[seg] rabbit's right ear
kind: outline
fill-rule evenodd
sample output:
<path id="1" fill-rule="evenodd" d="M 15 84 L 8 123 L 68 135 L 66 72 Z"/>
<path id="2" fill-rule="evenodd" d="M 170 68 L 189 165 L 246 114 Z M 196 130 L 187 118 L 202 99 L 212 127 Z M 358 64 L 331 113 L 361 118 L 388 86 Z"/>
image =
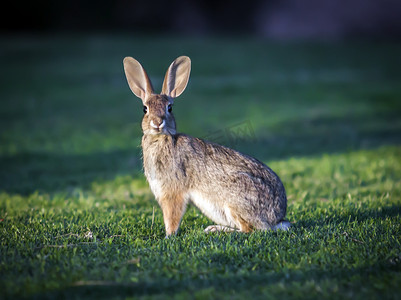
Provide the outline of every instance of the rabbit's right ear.
<path id="1" fill-rule="evenodd" d="M 168 69 L 166 73 L 162 88 L 162 93 L 170 97 L 175 98 L 179 96 L 185 89 L 189 80 L 189 77 L 191 69 L 191 61 L 189 57 L 185 56 L 181 56 L 174 60 L 171 64 Z"/>
<path id="2" fill-rule="evenodd" d="M 123 61 L 125 74 L 130 88 L 135 95 L 145 101 L 145 97 L 153 93 L 153 88 L 149 78 L 146 72 L 142 66 L 138 61 L 131 57 L 125 57 Z"/>

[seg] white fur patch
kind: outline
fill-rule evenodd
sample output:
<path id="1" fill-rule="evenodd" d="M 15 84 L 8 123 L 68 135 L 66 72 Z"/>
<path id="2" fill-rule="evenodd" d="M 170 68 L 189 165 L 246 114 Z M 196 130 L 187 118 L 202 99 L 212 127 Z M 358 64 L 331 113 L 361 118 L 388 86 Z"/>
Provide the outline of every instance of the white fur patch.
<path id="1" fill-rule="evenodd" d="M 158 126 L 155 125 L 152 119 L 150 122 L 151 127 L 156 128 L 157 130 Z"/>
<path id="2" fill-rule="evenodd" d="M 188 193 L 188 197 L 196 207 L 200 209 L 206 216 L 216 223 L 220 225 L 232 227 L 233 225 L 228 218 L 225 209 L 204 196 L 200 193 L 196 191 L 192 191 Z"/>
<path id="3" fill-rule="evenodd" d="M 159 199 L 162 193 L 161 182 L 157 179 L 156 172 L 154 168 L 152 168 L 147 172 L 146 176 L 149 183 L 150 188 L 156 199 Z"/>
<path id="4" fill-rule="evenodd" d="M 272 229 L 276 231 L 277 230 L 279 230 L 288 231 L 291 226 L 290 222 L 286 221 L 283 221 L 275 225 Z"/>

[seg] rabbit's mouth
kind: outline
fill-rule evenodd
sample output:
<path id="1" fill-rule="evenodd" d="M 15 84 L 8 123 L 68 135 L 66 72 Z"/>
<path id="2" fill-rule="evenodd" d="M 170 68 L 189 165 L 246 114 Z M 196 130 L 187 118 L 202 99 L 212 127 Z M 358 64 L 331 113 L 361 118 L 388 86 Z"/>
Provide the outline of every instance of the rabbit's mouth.
<path id="1" fill-rule="evenodd" d="M 176 134 L 176 131 L 174 129 L 168 128 L 165 128 L 161 129 L 153 129 L 149 130 L 149 133 L 155 135 L 172 135 Z"/>
<path id="2" fill-rule="evenodd" d="M 161 124 L 160 121 L 158 124 L 157 120 L 155 123 L 152 119 L 150 122 L 150 131 L 154 134 L 158 134 L 167 133 L 165 132 L 166 128 L 166 124 L 165 120 L 162 120 Z"/>
<path id="3" fill-rule="evenodd" d="M 166 134 L 168 133 L 164 130 L 166 129 L 153 129 L 153 128 L 149 130 L 149 133 L 155 135 L 162 134 Z"/>
<path id="4" fill-rule="evenodd" d="M 150 124 L 151 126 L 144 131 L 144 134 L 157 135 L 172 135 L 176 134 L 176 130 L 167 126 L 163 125 L 164 126 L 154 126 L 154 124 L 152 121 Z"/>

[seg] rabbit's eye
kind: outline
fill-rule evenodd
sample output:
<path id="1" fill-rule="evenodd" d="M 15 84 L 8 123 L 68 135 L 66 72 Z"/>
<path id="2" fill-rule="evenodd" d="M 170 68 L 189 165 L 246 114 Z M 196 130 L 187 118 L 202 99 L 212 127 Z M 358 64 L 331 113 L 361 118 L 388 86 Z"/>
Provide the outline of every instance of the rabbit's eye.
<path id="1" fill-rule="evenodd" d="M 148 109 L 147 106 L 143 106 L 143 110 L 144 114 L 146 114 Z"/>
<path id="2" fill-rule="evenodd" d="M 169 113 L 173 112 L 172 111 L 172 106 L 170 103 L 167 108 Z"/>

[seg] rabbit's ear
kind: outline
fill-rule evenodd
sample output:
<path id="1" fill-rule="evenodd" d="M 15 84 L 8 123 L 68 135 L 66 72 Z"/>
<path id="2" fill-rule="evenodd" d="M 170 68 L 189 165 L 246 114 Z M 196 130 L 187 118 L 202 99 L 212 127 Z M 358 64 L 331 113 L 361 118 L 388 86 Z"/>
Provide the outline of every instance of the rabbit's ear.
<path id="1" fill-rule="evenodd" d="M 142 66 L 138 61 L 131 57 L 125 57 L 123 61 L 126 77 L 130 88 L 135 95 L 145 101 L 146 96 L 153 93 L 153 88 L 149 78 L 146 72 Z"/>
<path id="2" fill-rule="evenodd" d="M 185 56 L 181 56 L 174 60 L 169 67 L 166 73 L 162 89 L 162 93 L 170 97 L 174 98 L 179 96 L 185 89 L 189 80 L 189 77 L 191 69 L 191 61 L 189 57 Z"/>

